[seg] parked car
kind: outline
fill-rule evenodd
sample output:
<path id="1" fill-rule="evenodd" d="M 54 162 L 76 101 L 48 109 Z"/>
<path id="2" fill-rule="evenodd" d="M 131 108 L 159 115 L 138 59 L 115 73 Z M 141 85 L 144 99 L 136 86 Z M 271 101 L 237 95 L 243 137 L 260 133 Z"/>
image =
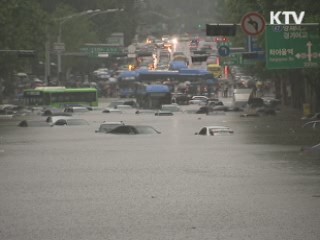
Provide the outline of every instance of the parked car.
<path id="1" fill-rule="evenodd" d="M 124 134 L 128 135 L 145 134 L 160 134 L 160 132 L 154 128 L 150 126 L 140 125 L 123 125 L 115 128 L 108 132 L 108 133 L 113 134 Z"/>
<path id="2" fill-rule="evenodd" d="M 123 125 L 125 124 L 121 121 L 117 122 L 104 122 L 100 124 L 99 129 L 94 132 L 98 133 L 107 133 L 114 129 L 115 128 Z"/>
<path id="3" fill-rule="evenodd" d="M 51 126 L 74 126 L 85 125 L 89 125 L 89 124 L 86 120 L 82 119 L 68 118 L 63 118 L 61 119 L 60 119 L 54 122 Z"/>
<path id="4" fill-rule="evenodd" d="M 196 135 L 209 136 L 229 135 L 230 135 L 234 133 L 234 131 L 232 129 L 226 126 L 205 126 L 201 128 L 199 132 L 196 133 Z"/>

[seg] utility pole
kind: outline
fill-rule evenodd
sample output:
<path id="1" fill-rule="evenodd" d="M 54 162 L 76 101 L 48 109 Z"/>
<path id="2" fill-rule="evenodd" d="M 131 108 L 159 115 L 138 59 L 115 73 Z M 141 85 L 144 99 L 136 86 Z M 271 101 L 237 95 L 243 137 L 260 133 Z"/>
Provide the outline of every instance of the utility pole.
<path id="1" fill-rule="evenodd" d="M 51 70 L 50 69 L 50 45 L 49 36 L 47 36 L 47 39 L 45 45 L 45 61 L 44 65 L 45 69 L 44 68 L 45 74 L 45 78 L 44 76 L 45 80 L 44 78 L 45 82 L 45 85 L 48 85 L 50 81 Z"/>
<path id="2" fill-rule="evenodd" d="M 125 10 L 123 9 L 109 9 L 101 11 L 100 9 L 95 9 L 97 10 L 89 10 L 71 15 L 62 18 L 56 19 L 59 23 L 59 30 L 58 34 L 57 41 L 54 45 L 54 49 L 57 53 L 57 62 L 58 82 L 59 86 L 61 83 L 62 71 L 61 54 L 65 49 L 64 43 L 60 40 L 62 40 L 62 28 L 63 24 L 76 17 L 86 16 L 93 17 L 97 15 L 115 12 L 121 12 Z"/>

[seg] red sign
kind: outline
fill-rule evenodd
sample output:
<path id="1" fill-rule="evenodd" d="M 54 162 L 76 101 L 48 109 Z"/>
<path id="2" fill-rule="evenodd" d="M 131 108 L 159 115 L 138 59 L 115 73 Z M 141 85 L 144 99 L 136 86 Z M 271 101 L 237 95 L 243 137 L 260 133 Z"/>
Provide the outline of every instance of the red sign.
<path id="1" fill-rule="evenodd" d="M 260 14 L 255 12 L 250 12 L 242 17 L 241 22 L 241 27 L 244 32 L 249 35 L 258 35 L 264 32 L 266 24 L 265 21 L 264 17 Z"/>

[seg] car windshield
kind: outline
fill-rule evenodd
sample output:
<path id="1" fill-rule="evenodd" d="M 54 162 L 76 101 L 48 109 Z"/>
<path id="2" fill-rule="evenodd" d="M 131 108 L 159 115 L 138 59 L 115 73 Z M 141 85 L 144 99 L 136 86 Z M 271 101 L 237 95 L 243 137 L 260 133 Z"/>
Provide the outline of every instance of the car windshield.
<path id="1" fill-rule="evenodd" d="M 152 127 L 148 126 L 135 126 L 136 129 L 139 134 L 155 134 L 160 133 Z"/>
<path id="2" fill-rule="evenodd" d="M 105 124 L 101 124 L 99 128 L 99 132 L 108 132 L 113 129 L 117 127 L 123 125 L 120 123 L 107 123 Z"/>

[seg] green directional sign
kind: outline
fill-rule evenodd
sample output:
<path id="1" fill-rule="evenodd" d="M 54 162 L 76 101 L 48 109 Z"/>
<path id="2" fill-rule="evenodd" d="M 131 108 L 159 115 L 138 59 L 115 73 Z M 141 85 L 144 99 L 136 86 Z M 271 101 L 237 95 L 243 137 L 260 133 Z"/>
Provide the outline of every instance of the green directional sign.
<path id="1" fill-rule="evenodd" d="M 220 58 L 220 65 L 223 66 L 228 66 L 239 65 L 240 63 L 240 55 L 238 54 L 230 54 L 229 56 L 221 57 Z"/>
<path id="2" fill-rule="evenodd" d="M 98 57 L 103 55 L 106 56 L 115 56 L 120 54 L 124 52 L 123 51 L 121 47 L 109 46 L 105 46 L 97 44 L 98 45 L 91 44 L 93 45 L 87 45 L 81 48 L 80 49 L 81 52 L 84 52 L 88 54 L 88 56 L 93 57 Z"/>
<path id="3" fill-rule="evenodd" d="M 320 38 L 319 31 L 317 26 L 287 25 L 276 25 L 272 26 L 267 26 L 265 35 L 266 39 L 266 65 L 268 69 L 288 69 L 303 68 L 320 67 Z"/>

